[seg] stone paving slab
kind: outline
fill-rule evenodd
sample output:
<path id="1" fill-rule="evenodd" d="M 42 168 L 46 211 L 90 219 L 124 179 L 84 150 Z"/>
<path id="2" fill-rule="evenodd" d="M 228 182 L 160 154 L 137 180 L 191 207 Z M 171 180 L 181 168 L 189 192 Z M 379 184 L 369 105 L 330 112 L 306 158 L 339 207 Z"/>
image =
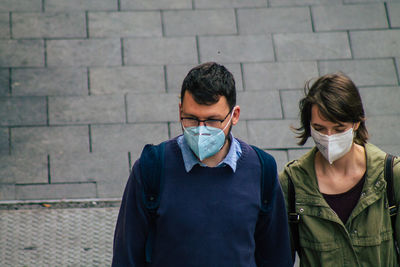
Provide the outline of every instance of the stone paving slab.
<path id="1" fill-rule="evenodd" d="M 178 121 L 179 112 L 179 108 L 177 104 L 179 103 L 179 95 L 175 93 L 151 93 L 147 94 L 127 94 L 127 115 L 129 123 L 139 123 L 150 122 L 159 122 Z M 153 103 L 150 105 L 145 103 Z"/>
<path id="2" fill-rule="evenodd" d="M 400 57 L 397 57 L 395 60 L 396 64 L 396 68 L 399 81 L 399 85 L 400 83 L 400 74 L 399 70 L 400 66 Z"/>
<path id="3" fill-rule="evenodd" d="M 388 22 L 385 7 L 383 3 L 369 3 L 371 4 L 349 5 L 335 5 L 313 6 L 311 9 L 314 22 L 314 27 L 316 31 L 352 30 L 373 29 L 381 29 L 388 28 Z"/>
<path id="4" fill-rule="evenodd" d="M 297 148 L 297 141 L 294 133 L 290 130 L 290 126 L 298 127 L 299 125 L 297 120 L 262 120 L 258 121 L 248 121 L 248 134 L 249 142 L 264 149 L 286 149 Z M 311 147 L 313 142 L 309 140 L 305 145 L 305 147 Z M 278 135 L 273 133 L 280 133 Z"/>
<path id="5" fill-rule="evenodd" d="M 192 1 L 190 0 L 150 0 L 146 1 L 136 0 L 120 0 L 121 10 L 152 10 L 167 9 L 165 10 L 174 9 L 191 9 L 192 7 Z"/>
<path id="6" fill-rule="evenodd" d="M 10 92 L 10 88 L 9 84 L 10 78 L 10 73 L 9 69 L 0 69 L 0 97 L 4 96 L 8 96 Z"/>
<path id="7" fill-rule="evenodd" d="M 194 0 L 194 5 L 195 7 L 200 9 L 219 8 L 251 8 L 258 7 L 256 8 L 265 7 L 268 5 L 268 0 L 221 0 L 217 1 L 211 0 Z"/>
<path id="8" fill-rule="evenodd" d="M 250 34 L 248 35 L 257 34 L 279 33 L 288 32 L 312 32 L 312 27 L 311 18 L 309 10 L 307 7 L 295 7 L 291 8 L 268 8 L 246 9 L 240 9 L 237 11 L 238 15 L 238 26 L 240 34 Z"/>
<path id="9" fill-rule="evenodd" d="M 237 104 L 241 107 L 241 111 L 240 118 L 245 119 L 253 119 L 257 120 L 262 119 L 282 119 L 282 112 L 280 103 L 279 93 L 276 91 L 254 91 L 252 92 L 241 92 L 237 94 Z"/>
<path id="10" fill-rule="evenodd" d="M 0 12 L 10 12 L 8 11 L 16 12 L 37 11 L 41 12 L 42 8 L 42 1 L 40 0 L 2 0 L 0 7 Z"/>
<path id="11" fill-rule="evenodd" d="M 0 40 L 0 51 L 2 51 L 0 54 L 0 60 L 2 67 L 44 67 L 44 40 Z"/>
<path id="12" fill-rule="evenodd" d="M 50 127 L 21 127 L 11 128 L 11 154 L 19 155 L 42 154 L 40 153 L 51 154 L 67 153 L 78 152 L 86 152 L 90 151 L 90 146 L 88 133 L 90 127 L 86 126 L 61 126 L 57 127 L 54 126 Z"/>
<path id="13" fill-rule="evenodd" d="M 89 36 L 92 37 L 147 37 L 162 36 L 161 16 L 159 12 L 150 11 L 152 12 L 88 12 Z"/>
<path id="14" fill-rule="evenodd" d="M 125 67 L 90 68 L 90 92 L 92 95 L 109 94 L 141 93 L 148 92 L 146 93 L 155 92 L 161 92 L 165 91 L 165 75 L 163 66 L 123 66 Z"/>
<path id="15" fill-rule="evenodd" d="M 9 129 L 5 127 L 0 127 L 0 156 L 3 155 L 8 155 L 9 153 Z"/>
<path id="16" fill-rule="evenodd" d="M 400 30 L 382 30 L 380 31 L 351 31 L 350 36 L 352 47 L 353 54 L 355 58 L 366 58 L 389 57 L 400 57 Z"/>
<path id="17" fill-rule="evenodd" d="M 356 4 L 363 3 L 378 2 L 382 2 L 382 0 L 343 0 L 343 3 L 346 4 Z M 389 0 L 386 2 L 390 2 L 394 1 L 395 2 L 399 0 Z"/>
<path id="18" fill-rule="evenodd" d="M 28 125 L 46 125 L 47 120 L 46 105 L 46 99 L 43 97 L 0 97 L 0 114 L 3 114 L 0 117 L 0 126 L 7 126 Z"/>
<path id="19" fill-rule="evenodd" d="M 299 119 L 299 101 L 305 96 L 304 91 L 304 89 L 299 89 L 297 90 L 282 90 L 280 91 L 281 95 L 281 101 L 283 112 L 283 118 L 288 119 Z"/>
<path id="20" fill-rule="evenodd" d="M 2 201 L 7 200 L 14 200 L 16 195 L 15 192 L 15 184 L 3 184 L 3 182 L 0 186 L 0 198 Z"/>
<path id="21" fill-rule="evenodd" d="M 127 65 L 155 65 L 178 64 L 193 64 L 197 63 L 197 57 L 196 40 L 192 37 L 174 37 L 168 38 L 157 37 L 153 38 L 128 38 L 124 39 L 124 63 Z"/>
<path id="22" fill-rule="evenodd" d="M 83 66 L 118 66 L 122 64 L 121 47 L 121 41 L 118 39 L 83 39 L 79 40 L 51 40 L 47 41 L 47 64 L 54 67 L 59 66 L 74 66 L 78 67 Z"/>
<path id="23" fill-rule="evenodd" d="M 21 68 L 13 69 L 11 73 L 11 82 L 12 80 L 11 90 L 13 96 L 54 96 L 83 95 L 88 95 L 87 68 Z"/>
<path id="24" fill-rule="evenodd" d="M 49 103 L 48 107 L 49 111 L 49 125 L 82 124 L 113 123 L 122 123 L 126 121 L 124 100 L 124 96 L 116 94 L 114 95 L 82 96 L 54 97 L 49 97 Z"/>
<path id="25" fill-rule="evenodd" d="M 13 37 L 18 39 L 23 38 L 73 38 L 86 37 L 86 24 L 84 11 L 77 13 L 15 13 L 12 17 L 12 29 Z"/>
<path id="26" fill-rule="evenodd" d="M 357 86 L 366 86 L 389 85 L 398 85 L 398 80 L 395 63 L 393 59 L 366 59 L 364 60 L 344 60 L 324 61 L 320 61 L 318 65 L 321 75 L 338 71 L 339 70 L 351 77 L 354 82 Z"/>
<path id="27" fill-rule="evenodd" d="M 387 8 L 389 13 L 389 18 L 391 27 L 400 27 L 400 16 L 397 14 L 400 14 L 400 3 L 391 2 L 387 4 Z"/>
<path id="28" fill-rule="evenodd" d="M 157 144 L 169 138 L 168 131 L 168 127 L 167 123 L 139 123 L 137 124 L 132 124 L 96 125 L 91 126 L 91 135 L 92 149 L 93 153 L 122 152 L 126 154 L 131 153 L 131 164 L 139 155 L 143 148 L 144 144 L 150 143 Z M 131 138 L 136 138 L 134 143 Z M 176 107 L 176 114 L 178 111 L 178 107 Z M 109 141 L 113 139 L 113 143 Z"/>
<path id="29" fill-rule="evenodd" d="M 4 155 L 0 155 L 0 184 L 21 184 L 48 183 L 48 160 L 47 155 L 39 155 L 33 156 L 29 155 L 18 156 Z"/>
<path id="30" fill-rule="evenodd" d="M 363 100 L 363 104 L 365 105 L 365 112 L 368 117 L 372 116 L 383 115 L 396 115 L 400 114 L 400 87 L 370 87 L 368 88 L 360 88 L 360 93 Z"/>
<path id="31" fill-rule="evenodd" d="M 301 62 L 282 62 L 260 63 L 253 63 L 243 64 L 244 79 L 246 86 L 246 90 L 265 90 L 288 89 L 302 88 L 307 80 L 318 76 L 317 62 L 311 61 L 303 61 Z"/>
<path id="32" fill-rule="evenodd" d="M 70 0 L 66 1 L 62 0 L 48 0 L 44 1 L 44 11 L 55 12 L 59 12 L 82 11 L 116 11 L 118 8 L 118 2 L 114 0 Z"/>
<path id="33" fill-rule="evenodd" d="M 9 20 L 10 16 L 9 13 L 0 13 L 0 39 L 6 39 L 10 38 L 10 24 Z"/>
<path id="34" fill-rule="evenodd" d="M 271 35 L 254 35 L 252 36 L 209 36 L 199 37 L 199 53 L 201 62 L 211 61 L 214 60 L 222 63 L 249 62 L 272 61 L 274 60 L 274 54 Z"/>
<path id="35" fill-rule="evenodd" d="M 282 6 L 280 7 L 300 6 L 306 6 L 321 5 L 325 5 L 342 4 L 342 0 L 269 0 L 269 4 L 271 7 Z"/>
<path id="36" fill-rule="evenodd" d="M 236 34 L 237 30 L 234 9 L 219 9 L 215 10 L 185 10 L 167 11 L 163 12 L 163 17 L 165 36 L 182 36 L 205 35 L 225 35 Z M 204 18 L 208 18 L 205 21 Z"/>
<path id="37" fill-rule="evenodd" d="M 51 200 L 56 199 L 68 199 L 91 198 L 98 198 L 96 185 L 93 181 L 92 183 L 77 183 L 57 184 L 53 183 L 49 184 L 40 184 L 20 185 L 16 185 L 15 190 L 15 199 L 22 200 L 31 200 L 40 199 L 44 200 L 47 199 Z"/>
<path id="38" fill-rule="evenodd" d="M 277 60 L 280 61 L 313 60 L 340 59 L 351 59 L 351 54 L 348 37 L 346 33 L 338 32 L 328 32 L 326 33 L 300 33 L 278 34 L 274 35 L 274 41 L 276 49 Z"/>
<path id="39" fill-rule="evenodd" d="M 110 180 L 114 182 L 118 180 L 126 181 L 129 175 L 129 162 L 127 153 L 112 153 L 108 152 L 100 153 L 88 153 L 61 154 L 50 157 L 50 163 L 51 169 L 50 176 L 53 183 L 89 182 L 104 181 Z"/>
<path id="40" fill-rule="evenodd" d="M 375 144 L 379 146 L 379 145 L 394 146 L 399 146 L 400 142 L 400 132 L 396 130 L 399 126 L 400 121 L 400 117 L 397 115 L 393 116 L 385 115 L 380 116 L 373 116 L 369 117 L 366 123 L 370 136 L 370 141 Z M 400 153 L 395 151 L 395 155 L 399 155 Z"/>

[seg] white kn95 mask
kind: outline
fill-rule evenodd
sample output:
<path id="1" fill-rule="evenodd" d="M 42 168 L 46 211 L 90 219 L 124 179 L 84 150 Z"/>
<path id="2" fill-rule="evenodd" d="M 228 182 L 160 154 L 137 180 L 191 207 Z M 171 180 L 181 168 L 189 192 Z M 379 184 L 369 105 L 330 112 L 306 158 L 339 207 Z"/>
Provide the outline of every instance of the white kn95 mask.
<path id="1" fill-rule="evenodd" d="M 344 156 L 348 152 L 349 152 L 352 146 L 353 142 L 353 128 L 351 128 L 345 132 L 331 135 L 326 135 L 321 133 L 317 131 L 310 125 L 311 131 L 311 135 L 316 145 L 320 152 L 328 161 L 331 164 L 336 160 Z"/>

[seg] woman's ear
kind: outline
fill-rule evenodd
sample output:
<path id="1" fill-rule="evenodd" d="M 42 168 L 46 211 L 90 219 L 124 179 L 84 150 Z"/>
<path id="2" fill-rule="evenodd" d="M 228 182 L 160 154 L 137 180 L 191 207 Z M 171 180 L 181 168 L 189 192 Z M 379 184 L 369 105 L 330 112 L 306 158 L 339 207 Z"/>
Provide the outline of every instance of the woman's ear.
<path id="1" fill-rule="evenodd" d="M 360 122 L 358 122 L 354 124 L 353 130 L 354 132 L 357 131 L 360 125 Z"/>

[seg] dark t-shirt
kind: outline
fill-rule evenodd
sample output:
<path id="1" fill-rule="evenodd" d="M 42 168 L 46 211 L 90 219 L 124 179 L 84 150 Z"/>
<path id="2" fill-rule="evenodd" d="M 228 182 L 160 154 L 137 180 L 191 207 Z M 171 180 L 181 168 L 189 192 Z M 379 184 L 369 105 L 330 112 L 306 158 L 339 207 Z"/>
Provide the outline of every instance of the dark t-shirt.
<path id="1" fill-rule="evenodd" d="M 348 191 L 343 193 L 337 194 L 322 194 L 324 198 L 331 208 L 332 208 L 342 221 L 345 224 L 350 215 L 352 211 L 356 205 L 360 197 L 363 187 L 365 180 L 365 173 L 361 180 L 352 188 Z"/>

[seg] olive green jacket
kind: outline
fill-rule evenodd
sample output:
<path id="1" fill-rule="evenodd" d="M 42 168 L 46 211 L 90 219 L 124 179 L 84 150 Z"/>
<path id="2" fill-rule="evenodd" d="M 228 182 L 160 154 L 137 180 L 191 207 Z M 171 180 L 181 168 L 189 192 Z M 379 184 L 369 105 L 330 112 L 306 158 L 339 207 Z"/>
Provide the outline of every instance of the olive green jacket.
<path id="1" fill-rule="evenodd" d="M 331 266 L 338 267 L 393 267 L 398 266 L 394 245 L 392 228 L 388 208 L 386 193 L 386 183 L 384 179 L 384 165 L 385 153 L 372 144 L 366 144 L 367 166 L 366 178 L 360 199 L 345 224 L 344 224 L 323 198 L 318 188 L 314 165 L 314 158 L 317 150 L 315 147 L 298 160 L 289 162 L 279 176 L 287 206 L 288 180 L 289 174 L 294 184 L 296 195 L 296 210 L 300 215 L 299 229 L 300 257 L 300 266 L 320 267 L 327 267 Z M 394 186 L 396 202 L 400 204 L 400 161 L 398 157 L 394 164 Z M 397 216 L 396 221 L 397 234 L 396 239 L 400 241 L 400 216 Z"/>

